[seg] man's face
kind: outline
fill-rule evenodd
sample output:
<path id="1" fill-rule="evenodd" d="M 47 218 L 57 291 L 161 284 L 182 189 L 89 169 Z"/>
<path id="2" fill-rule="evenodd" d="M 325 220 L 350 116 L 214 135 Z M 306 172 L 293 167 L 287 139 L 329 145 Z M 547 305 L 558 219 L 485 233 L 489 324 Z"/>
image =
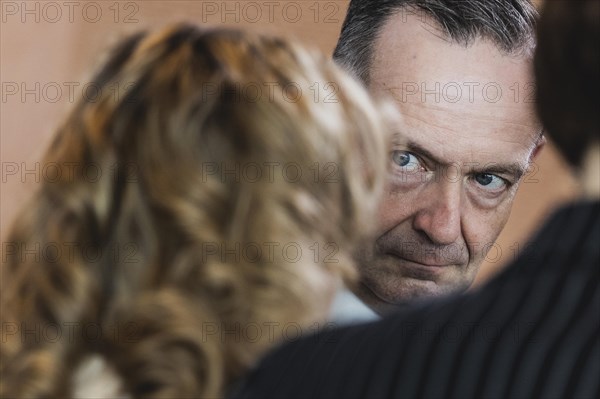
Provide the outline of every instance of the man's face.
<path id="1" fill-rule="evenodd" d="M 389 154 L 390 169 L 387 187 L 380 209 L 380 219 L 375 241 L 359 254 L 362 282 L 357 294 L 380 314 L 412 299 L 445 294 L 466 289 L 472 282 L 479 267 L 508 219 L 512 203 L 518 184 L 539 144 L 540 128 L 536 119 L 531 97 L 532 90 L 529 58 L 503 55 L 493 44 L 479 39 L 467 48 L 449 41 L 435 28 L 422 21 L 419 16 L 400 13 L 389 19 L 376 42 L 370 77 L 370 90 L 376 94 L 384 93 L 393 97 L 402 118 L 396 128 L 395 140 Z"/>

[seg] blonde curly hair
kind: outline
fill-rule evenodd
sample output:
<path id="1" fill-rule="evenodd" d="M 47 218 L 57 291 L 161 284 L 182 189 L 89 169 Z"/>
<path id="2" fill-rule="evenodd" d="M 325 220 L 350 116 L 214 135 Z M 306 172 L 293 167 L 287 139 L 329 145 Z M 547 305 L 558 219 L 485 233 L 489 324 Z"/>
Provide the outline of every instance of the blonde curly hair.
<path id="1" fill-rule="evenodd" d="M 249 367 L 267 348 L 291 335 L 289 325 L 306 329 L 325 317 L 336 280 L 354 278 L 352 250 L 369 233 L 386 173 L 387 124 L 363 88 L 327 59 L 281 39 L 243 34 L 234 30 L 207 30 L 189 25 L 175 25 L 154 33 L 140 33 L 119 44 L 94 79 L 99 96 L 81 99 L 59 130 L 43 162 L 59 171 L 41 183 L 33 201 L 21 212 L 4 247 L 0 300 L 2 323 L 0 394 L 4 397 L 52 397 L 73 395 L 75 369 L 90 355 L 99 354 L 120 378 L 123 392 L 134 397 L 212 397 L 224 395 L 229 384 Z M 40 251 L 32 257 L 31 247 Z"/>

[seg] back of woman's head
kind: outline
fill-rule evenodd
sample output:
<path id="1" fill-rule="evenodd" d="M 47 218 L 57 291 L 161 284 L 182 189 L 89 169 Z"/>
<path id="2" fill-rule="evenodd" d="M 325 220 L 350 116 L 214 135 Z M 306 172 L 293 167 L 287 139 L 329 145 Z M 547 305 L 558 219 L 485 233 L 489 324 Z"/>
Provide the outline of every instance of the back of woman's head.
<path id="1" fill-rule="evenodd" d="M 77 366 L 92 354 L 101 355 L 119 377 L 123 391 L 138 397 L 197 397 L 223 394 L 223 387 L 248 367 L 267 346 L 324 317 L 333 286 L 339 276 L 352 277 L 351 249 L 368 229 L 385 176 L 385 126 L 364 90 L 325 59 L 282 40 L 225 30 L 202 30 L 192 26 L 178 25 L 155 33 L 134 35 L 117 47 L 94 80 L 99 95 L 81 101 L 60 128 L 44 162 L 53 171 L 52 180 L 43 181 L 32 202 L 17 219 L 3 257 L 1 298 L 3 330 L 0 392 L 3 396 L 38 397 L 72 394 Z"/>

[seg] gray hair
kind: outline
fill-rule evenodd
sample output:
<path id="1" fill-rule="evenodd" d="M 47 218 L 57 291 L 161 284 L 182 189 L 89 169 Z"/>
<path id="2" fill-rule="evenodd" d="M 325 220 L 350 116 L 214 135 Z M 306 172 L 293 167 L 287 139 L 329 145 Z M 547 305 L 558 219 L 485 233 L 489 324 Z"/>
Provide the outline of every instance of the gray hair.
<path id="1" fill-rule="evenodd" d="M 373 51 L 373 46 L 382 27 L 390 17 L 401 11 L 421 12 L 435 22 L 441 30 L 453 41 L 466 47 L 476 39 L 483 38 L 491 40 L 503 53 L 532 56 L 535 45 L 535 32 L 537 12 L 530 0 L 351 0 L 338 42 L 334 54 L 334 59 L 342 66 L 354 74 L 366 84 L 369 84 L 369 74 Z"/>

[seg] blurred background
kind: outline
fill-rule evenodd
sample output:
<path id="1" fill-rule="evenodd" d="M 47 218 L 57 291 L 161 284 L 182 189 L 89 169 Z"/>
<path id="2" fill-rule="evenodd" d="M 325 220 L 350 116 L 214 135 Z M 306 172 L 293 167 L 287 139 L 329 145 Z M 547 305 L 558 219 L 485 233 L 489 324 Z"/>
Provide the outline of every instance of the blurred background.
<path id="1" fill-rule="evenodd" d="M 35 190 L 36 185 L 50 173 L 39 163 L 58 125 L 79 98 L 95 95 L 91 74 L 112 44 L 129 33 L 183 20 L 201 24 L 235 27 L 290 37 L 330 55 L 334 48 L 346 11 L 349 0 L 249 1 L 150 0 L 136 1 L 100 0 L 96 1 L 1 1 L 0 48 L 0 80 L 1 84 L 0 131 L 1 184 L 0 191 L 0 237 L 3 252 L 10 224 L 17 223 L 16 214 Z M 486 260 L 475 283 L 475 287 L 487 280 L 522 251 L 531 235 L 553 208 L 574 196 L 579 189 L 565 164 L 558 156 L 551 142 L 545 149 L 525 177 L 515 202 L 510 220 Z"/>

